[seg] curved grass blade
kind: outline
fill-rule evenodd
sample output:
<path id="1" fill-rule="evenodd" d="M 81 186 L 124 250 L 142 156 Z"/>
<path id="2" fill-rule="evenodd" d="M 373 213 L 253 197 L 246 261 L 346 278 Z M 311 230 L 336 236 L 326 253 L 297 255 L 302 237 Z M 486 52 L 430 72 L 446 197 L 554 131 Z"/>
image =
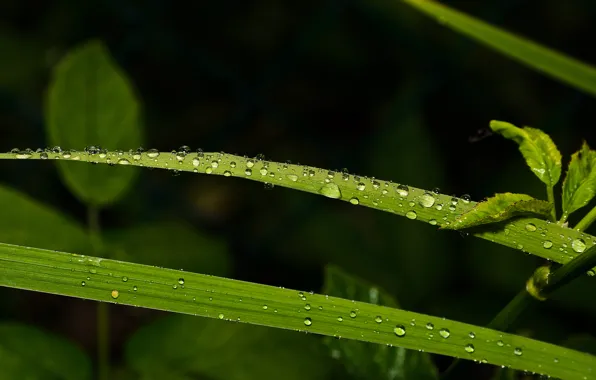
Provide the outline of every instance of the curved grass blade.
<path id="1" fill-rule="evenodd" d="M 567 174 L 563 183 L 563 189 L 562 200 L 563 210 L 562 223 L 566 220 L 570 214 L 578 209 L 587 205 L 596 194 L 596 151 L 590 149 L 587 143 L 584 142 L 581 149 L 572 155 Z"/>
<path id="2" fill-rule="evenodd" d="M 4 244 L 0 244 L 0 285 L 15 288 L 200 316 L 299 331 L 375 343 L 392 345 L 513 368 L 568 379 L 592 379 L 596 377 L 592 372 L 596 365 L 596 357 L 583 353 L 527 338 L 454 321 L 398 309 L 288 289 L 174 270 L 74 254 Z M 442 329 L 450 330 L 448 337 L 440 334 Z M 429 339 L 431 329 L 438 333 Z M 379 315 L 383 323 L 375 322 Z"/>
<path id="3" fill-rule="evenodd" d="M 515 59 L 535 70 L 592 95 L 596 97 L 596 68 L 578 60 L 506 31 L 434 1 L 426 0 L 403 0 L 407 3 L 424 13 L 436 19 L 441 23 L 496 50 L 505 55 Z"/>
<path id="4" fill-rule="evenodd" d="M 115 163 L 122 166 L 137 166 L 164 169 L 172 171 L 181 171 L 236 177 L 265 183 L 267 187 L 280 186 L 321 195 L 333 199 L 347 201 L 353 205 L 367 207 L 402 216 L 438 227 L 445 227 L 454 222 L 460 215 L 474 207 L 477 203 L 469 200 L 431 192 L 402 184 L 344 173 L 340 173 L 309 166 L 289 164 L 244 157 L 223 153 L 215 153 L 159 152 L 155 150 L 144 152 L 107 152 L 105 157 L 89 152 L 73 152 L 76 162 Z M 596 244 L 596 237 L 585 233 L 532 217 L 523 217 L 474 232 L 473 236 L 484 239 L 559 263 L 564 264 Z M 0 153 L 0 159 L 41 159 L 45 155 L 53 160 L 65 159 L 59 154 L 44 152 L 32 152 L 25 155 L 14 153 Z"/>
<path id="5" fill-rule="evenodd" d="M 519 145 L 519 149 L 531 170 L 541 181 L 551 188 L 555 186 L 560 179 L 561 169 L 561 155 L 551 138 L 545 133 L 538 129 L 527 127 L 519 128 L 510 123 L 494 120 L 490 122 L 490 127 L 493 131 L 502 135 L 506 138 L 514 141 Z"/>
<path id="6" fill-rule="evenodd" d="M 553 205 L 548 202 L 536 199 L 528 195 L 523 194 L 505 193 L 500 193 L 476 204 L 473 208 L 457 217 L 454 222 L 441 228 L 457 230 L 485 224 L 500 222 L 520 215 L 535 214 L 547 218 L 552 210 Z"/>

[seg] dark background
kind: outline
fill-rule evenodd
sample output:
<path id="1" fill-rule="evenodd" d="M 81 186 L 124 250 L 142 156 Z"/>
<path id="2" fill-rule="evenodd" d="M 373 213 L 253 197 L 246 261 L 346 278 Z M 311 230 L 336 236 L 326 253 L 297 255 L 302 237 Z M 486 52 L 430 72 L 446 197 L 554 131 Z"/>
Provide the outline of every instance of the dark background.
<path id="1" fill-rule="evenodd" d="M 521 192 L 545 199 L 544 187 L 526 166 L 514 143 L 497 136 L 483 138 L 491 118 L 544 129 L 557 143 L 566 163 L 584 138 L 596 147 L 593 98 L 536 72 L 449 30 L 398 1 L 341 0 L 291 1 L 280 0 L 171 2 L 165 1 L 56 1 L 4 0 L 0 2 L 0 149 L 45 147 L 43 103 L 51 69 L 67 50 L 91 38 L 101 38 L 135 85 L 143 105 L 148 148 L 168 151 L 184 145 L 205 150 L 264 156 L 275 161 L 291 161 L 329 169 L 348 168 L 351 172 L 457 195 L 468 193 L 477 201 L 496 192 Z M 198 236 L 221 245 L 232 266 L 224 274 L 232 278 L 318 292 L 322 286 L 324 264 L 332 263 L 382 286 L 395 295 L 405 309 L 482 325 L 487 323 L 523 285 L 541 259 L 388 214 L 282 188 L 267 190 L 252 181 L 143 170 L 133 190 L 121 201 L 101 212 L 102 226 L 108 235 L 123 235 L 139 226 L 182 223 Z M 595 1 L 467 0 L 444 3 L 590 63 L 596 62 Z M 554 300 L 525 315 L 515 331 L 558 344 L 590 346 L 595 329 L 594 280 L 582 279 L 556 295 Z M 32 323 L 70 337 L 92 354 L 95 348 L 95 303 L 4 289 L 0 292 L 14 303 L 0 303 L 0 317 Z M 5 161 L 0 166 L 0 181 L 83 222 L 86 209 L 61 183 L 53 163 Z M 113 306 L 113 362 L 120 362 L 120 346 L 136 329 L 160 313 Z M 194 255 L 182 240 L 175 251 L 150 259 L 139 256 L 135 261 L 174 267 L 178 257 Z M 215 272 L 208 266 L 194 265 L 191 257 L 183 269 L 207 273 Z M 570 219 L 575 224 L 583 214 L 581 210 Z M 168 235 L 160 239 L 167 248 Z"/>

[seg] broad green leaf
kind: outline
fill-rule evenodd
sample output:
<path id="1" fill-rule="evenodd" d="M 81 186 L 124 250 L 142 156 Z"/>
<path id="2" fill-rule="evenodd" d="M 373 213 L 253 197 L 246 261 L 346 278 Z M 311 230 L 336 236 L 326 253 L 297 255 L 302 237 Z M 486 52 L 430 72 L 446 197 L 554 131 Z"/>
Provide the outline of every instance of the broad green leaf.
<path id="1" fill-rule="evenodd" d="M 43 204 L 16 190 L 0 185 L 0 209 L 5 217 L 0 218 L 0 242 L 29 246 L 40 246 L 49 249 L 68 251 L 89 252 L 91 247 L 89 237 L 85 230 L 74 221 L 59 212 Z"/>
<path id="2" fill-rule="evenodd" d="M 233 331 L 234 324 L 238 322 L 267 326 L 294 331 L 295 339 L 300 336 L 297 331 L 394 346 L 494 364 L 571 380 L 584 378 L 586 368 L 596 368 L 596 357 L 536 340 L 434 316 L 352 300 L 218 277 L 94 257 L 4 244 L 0 244 L 0 285 L 15 288 L 167 311 L 219 319 L 223 330 Z M 176 343 L 182 351 L 191 339 L 200 340 L 200 336 L 188 334 L 189 340 Z M 265 352 L 271 352 L 266 339 L 258 339 Z M 193 365 L 180 360 L 176 365 Z M 382 323 L 376 323 L 377 316 L 381 316 Z M 169 345 L 162 351 L 166 356 Z M 274 356 L 275 360 L 282 362 L 281 358 Z M 282 350 L 277 343 L 274 349 Z"/>
<path id="3" fill-rule="evenodd" d="M 577 152 L 573 154 L 569 166 L 568 171 L 563 183 L 563 218 L 566 219 L 568 215 L 580 208 L 587 205 L 596 193 L 596 151 L 590 149 L 587 143 L 584 142 L 581 149 Z"/>
<path id="4" fill-rule="evenodd" d="M 115 259 L 153 265 L 176 268 L 208 274 L 219 275 L 225 275 L 229 274 L 231 267 L 227 246 L 224 241 L 201 233 L 190 226 L 181 222 L 162 222 L 158 223 L 104 231 L 104 240 L 114 251 Z M 171 252 L 165 256 L 164 252 Z"/>
<path id="5" fill-rule="evenodd" d="M 456 230 L 484 224 L 500 222 L 516 216 L 531 214 L 547 217 L 552 209 L 552 205 L 548 202 L 536 199 L 528 195 L 523 194 L 505 193 L 499 193 L 494 196 L 489 198 L 482 202 L 478 203 L 470 210 L 458 216 L 452 224 L 441 227 L 443 229 L 451 229 Z M 535 224 L 534 227 L 529 227 L 528 231 L 532 232 L 536 230 Z"/>
<path id="6" fill-rule="evenodd" d="M 139 330 L 126 344 L 126 360 L 129 366 L 138 372 L 146 380 L 154 379 L 158 380 L 171 378 L 169 374 L 174 374 L 179 379 L 207 378 L 213 380 L 233 380 L 324 379 L 329 371 L 331 359 L 326 357 L 322 351 L 317 351 L 318 339 L 313 336 L 299 335 L 291 332 L 270 329 L 238 323 L 227 323 L 223 321 L 185 316 L 173 315 L 164 318 Z"/>
<path id="7" fill-rule="evenodd" d="M 91 41 L 69 52 L 54 69 L 46 100 L 46 127 L 50 144 L 60 146 L 65 149 L 81 149 L 85 147 L 100 147 L 114 150 L 119 149 L 126 150 L 138 148 L 144 139 L 140 122 L 140 106 L 129 79 L 113 60 L 102 42 Z M 71 191 L 84 203 L 100 206 L 115 202 L 131 187 L 138 172 L 136 168 L 124 167 L 111 168 L 106 166 L 79 165 L 69 162 L 59 162 L 59 170 L 62 178 Z M 81 155 L 90 156 L 91 160 L 102 155 L 93 148 L 86 152 L 77 152 L 67 156 L 69 160 L 81 160 Z M 113 163 L 125 163 L 116 158 Z"/>
<path id="8" fill-rule="evenodd" d="M 339 360 L 346 368 L 349 373 L 357 379 L 383 380 L 412 379 L 438 379 L 438 372 L 428 353 L 409 350 L 401 347 L 381 345 L 341 339 L 326 337 L 325 342 L 331 350 L 331 356 Z M 330 295 L 394 308 L 398 307 L 396 301 L 385 291 L 358 278 L 347 274 L 335 266 L 327 266 L 325 274 L 325 283 L 323 292 Z M 374 322 L 379 325 L 388 322 L 378 315 Z"/>
<path id="9" fill-rule="evenodd" d="M 442 24 L 487 45 L 501 53 L 517 60 L 537 71 L 548 75 L 560 81 L 592 95 L 596 95 L 596 68 L 578 60 L 496 27 L 448 7 L 435 1 L 427 0 L 404 0 L 410 5 L 436 19 Z"/>
<path id="10" fill-rule="evenodd" d="M 531 170 L 541 181 L 551 188 L 559 181 L 561 170 L 561 155 L 551 138 L 541 130 L 529 127 L 519 128 L 510 123 L 494 120 L 490 122 L 490 127 L 493 131 L 502 135 L 506 138 L 514 141 L 519 145 L 519 149 Z"/>
<path id="11" fill-rule="evenodd" d="M 88 357 L 77 347 L 70 342 L 58 336 L 40 330 L 34 327 L 12 322 L 2 322 L 0 326 L 0 378 L 9 380 L 23 379 L 40 380 L 44 379 L 55 380 L 84 380 L 92 378 L 91 363 Z"/>

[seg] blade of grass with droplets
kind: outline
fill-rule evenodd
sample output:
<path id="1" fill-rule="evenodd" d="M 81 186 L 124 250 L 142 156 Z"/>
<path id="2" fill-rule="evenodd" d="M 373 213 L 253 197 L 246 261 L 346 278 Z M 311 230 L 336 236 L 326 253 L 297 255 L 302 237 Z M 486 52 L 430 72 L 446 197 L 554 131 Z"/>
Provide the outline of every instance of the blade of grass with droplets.
<path id="1" fill-rule="evenodd" d="M 534 70 L 539 71 L 589 94 L 596 97 L 596 68 L 566 55 L 506 31 L 434 1 L 426 0 L 403 0 L 408 4 L 428 15 L 435 18 L 441 23 L 455 30 L 489 46 L 503 54 L 522 62 Z"/>
<path id="2" fill-rule="evenodd" d="M 200 316 L 319 334 L 382 344 L 392 345 L 513 368 L 568 379 L 596 378 L 590 373 L 596 366 L 596 357 L 587 354 L 527 338 L 441 318 L 362 302 L 212 276 L 94 257 L 5 244 L 0 244 L 0 286 L 15 288 Z M 429 329 L 448 330 L 449 334 L 438 334 L 429 339 Z M 377 323 L 379 315 L 383 323 Z"/>
<path id="3" fill-rule="evenodd" d="M 194 153 L 180 152 L 168 153 L 151 150 L 145 152 L 108 152 L 104 154 L 92 154 L 88 152 L 73 151 L 67 160 L 79 162 L 119 165 L 131 165 L 180 171 L 237 177 L 262 182 L 269 186 L 280 186 L 317 194 L 363 206 L 372 208 L 428 223 L 437 227 L 448 226 L 464 213 L 472 209 L 478 203 L 465 199 L 457 198 L 391 182 L 301 165 L 296 165 L 243 157 L 224 153 Z M 473 236 L 481 238 L 556 262 L 564 264 L 596 244 L 594 236 L 536 218 L 523 217 L 489 225 L 472 232 Z M 0 154 L 0 159 L 45 159 L 60 160 L 65 159 L 60 153 L 21 151 Z"/>

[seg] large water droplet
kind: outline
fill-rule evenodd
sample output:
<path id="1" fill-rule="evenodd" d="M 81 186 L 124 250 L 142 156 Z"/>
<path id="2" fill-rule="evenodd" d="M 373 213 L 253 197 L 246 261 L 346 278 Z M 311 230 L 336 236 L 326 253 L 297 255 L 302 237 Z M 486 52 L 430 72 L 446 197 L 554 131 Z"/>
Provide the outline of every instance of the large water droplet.
<path id="1" fill-rule="evenodd" d="M 548 240 L 547 240 L 543 242 L 543 248 L 548 249 L 550 249 L 553 245 L 552 241 Z"/>
<path id="2" fill-rule="evenodd" d="M 127 276 L 123 276 L 122 279 L 123 282 L 127 282 L 128 281 L 128 277 Z"/>
<path id="3" fill-rule="evenodd" d="M 380 316 L 376 316 L 375 318 L 375 322 L 378 323 L 382 323 L 382 317 Z"/>
<path id="4" fill-rule="evenodd" d="M 119 296 L 119 291 L 117 290 L 113 290 L 112 289 L 111 296 L 113 299 L 117 299 Z"/>
<path id="5" fill-rule="evenodd" d="M 130 165 L 130 161 L 128 159 L 122 158 L 118 160 L 117 163 L 121 165 Z"/>
<path id="6" fill-rule="evenodd" d="M 404 337 L 406 334 L 406 330 L 404 326 L 402 325 L 397 325 L 393 330 L 396 336 L 399 337 Z"/>
<path id="7" fill-rule="evenodd" d="M 419 201 L 420 205 L 421 205 L 424 207 L 428 208 L 433 206 L 435 202 L 435 198 L 431 195 L 433 194 L 427 192 L 420 196 Z"/>
<path id="8" fill-rule="evenodd" d="M 532 232 L 536 231 L 537 227 L 532 223 L 528 223 L 527 225 L 526 223 L 525 229 L 530 232 Z"/>
<path id="9" fill-rule="evenodd" d="M 324 185 L 324 186 L 319 189 L 319 193 L 325 196 L 333 199 L 337 199 L 341 198 L 342 194 L 339 188 L 335 183 L 331 182 Z"/>
<path id="10" fill-rule="evenodd" d="M 430 322 L 426 324 L 426 328 L 429 330 L 433 330 L 434 328 L 434 324 Z"/>
<path id="11" fill-rule="evenodd" d="M 155 158 L 159 157 L 160 153 L 157 149 L 149 149 L 146 154 L 150 158 Z"/>
<path id="12" fill-rule="evenodd" d="M 514 350 L 514 354 L 517 356 L 521 356 L 523 353 L 522 349 L 518 347 L 517 346 Z"/>
<path id="13" fill-rule="evenodd" d="M 581 253 L 585 251 L 586 247 L 586 243 L 581 239 L 576 239 L 572 241 L 571 246 L 574 251 L 578 253 Z"/>
<path id="14" fill-rule="evenodd" d="M 366 186 L 364 183 L 361 182 L 357 184 L 357 188 L 360 192 L 361 191 L 365 190 Z"/>
<path id="15" fill-rule="evenodd" d="M 312 321 L 310 317 L 309 319 L 308 317 L 304 319 L 304 325 L 309 326 L 313 325 L 312 324 Z"/>
<path id="16" fill-rule="evenodd" d="M 406 213 L 406 217 L 413 220 L 417 218 L 417 213 L 415 211 L 411 210 Z"/>
<path id="17" fill-rule="evenodd" d="M 354 205 L 358 205 L 359 203 L 359 199 L 355 197 L 352 197 L 349 202 Z"/>
<path id="18" fill-rule="evenodd" d="M 338 322 L 342 322 L 343 321 L 343 317 L 340 316 L 337 318 Z"/>
<path id="19" fill-rule="evenodd" d="M 471 196 L 469 194 L 465 194 L 461 196 L 463 203 L 468 204 L 471 200 Z"/>
<path id="20" fill-rule="evenodd" d="M 46 152 L 42 152 L 41 154 L 40 152 L 40 158 L 43 160 L 47 160 L 48 158 L 48 154 Z"/>
<path id="21" fill-rule="evenodd" d="M 496 342 L 497 346 L 502 347 L 504 346 L 504 344 L 502 340 L 499 340 Z"/>
<path id="22" fill-rule="evenodd" d="M 85 280 L 84 282 L 83 280 L 81 283 L 81 286 L 85 286 L 86 284 Z"/>
<path id="23" fill-rule="evenodd" d="M 311 310 L 311 306 L 310 304 L 306 304 L 304 307 L 305 310 L 309 311 Z"/>
<path id="24" fill-rule="evenodd" d="M 225 317 L 223 313 L 220 313 L 218 316 L 218 317 L 221 321 L 222 318 L 223 320 L 224 318 Z"/>
<path id="25" fill-rule="evenodd" d="M 475 347 L 471 344 L 467 344 L 464 348 L 465 351 L 469 353 L 474 353 L 475 351 Z"/>
<path id="26" fill-rule="evenodd" d="M 450 331 L 448 329 L 444 328 L 443 328 L 439 331 L 439 335 L 444 338 L 449 338 L 450 334 Z"/>
<path id="27" fill-rule="evenodd" d="M 399 185 L 396 190 L 398 194 L 402 197 L 407 197 L 409 193 L 409 189 L 408 186 L 404 185 Z"/>
<path id="28" fill-rule="evenodd" d="M 298 178 L 298 176 L 293 174 L 290 174 L 286 175 L 287 178 L 294 182 L 296 182 Z"/>
<path id="29" fill-rule="evenodd" d="M 467 335 L 472 339 L 474 339 L 476 336 L 474 332 L 471 332 Z"/>
<path id="30" fill-rule="evenodd" d="M 355 318 L 357 314 L 356 315 L 356 311 L 352 310 L 349 315 L 350 315 L 351 318 Z"/>
<path id="31" fill-rule="evenodd" d="M 194 158 L 192 161 L 192 165 L 195 167 L 198 167 L 200 164 L 200 160 L 198 158 Z"/>

